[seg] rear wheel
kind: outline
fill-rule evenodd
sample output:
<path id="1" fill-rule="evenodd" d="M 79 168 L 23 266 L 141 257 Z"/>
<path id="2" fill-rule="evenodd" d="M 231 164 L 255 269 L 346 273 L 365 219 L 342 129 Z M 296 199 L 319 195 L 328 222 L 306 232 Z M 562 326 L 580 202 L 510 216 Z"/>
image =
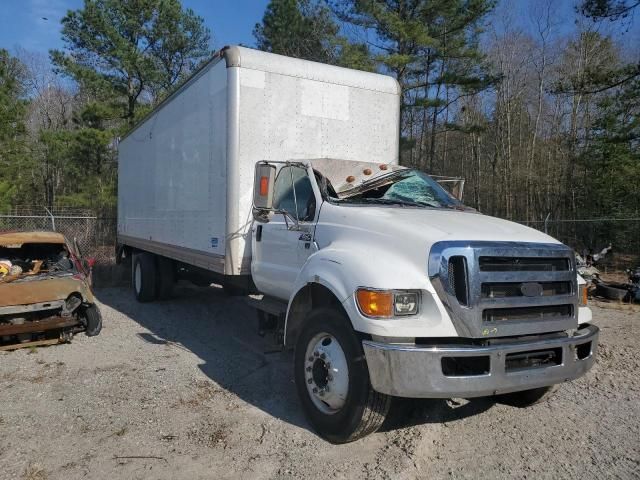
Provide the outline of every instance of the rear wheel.
<path id="1" fill-rule="evenodd" d="M 368 371 L 361 344 L 345 315 L 334 309 L 324 308 L 313 311 L 308 317 L 296 343 L 295 356 L 295 379 L 298 393 L 304 410 L 311 424 L 322 437 L 333 443 L 345 443 L 354 441 L 376 431 L 382 424 L 389 410 L 391 397 L 377 392 L 371 387 Z"/>
<path id="2" fill-rule="evenodd" d="M 136 299 L 141 302 L 146 302 L 153 301 L 156 297 L 156 264 L 154 255 L 145 252 L 133 256 L 132 283 Z"/>
<path id="3" fill-rule="evenodd" d="M 496 400 L 500 403 L 511 406 L 521 408 L 525 408 L 542 402 L 548 399 L 556 392 L 559 387 L 558 385 L 552 385 L 554 386 L 542 387 L 523 391 L 497 395 Z"/>
<path id="4" fill-rule="evenodd" d="M 157 259 L 157 278 L 156 290 L 157 298 L 161 300 L 170 299 L 175 283 L 175 270 L 174 261 L 166 257 L 158 256 Z"/>

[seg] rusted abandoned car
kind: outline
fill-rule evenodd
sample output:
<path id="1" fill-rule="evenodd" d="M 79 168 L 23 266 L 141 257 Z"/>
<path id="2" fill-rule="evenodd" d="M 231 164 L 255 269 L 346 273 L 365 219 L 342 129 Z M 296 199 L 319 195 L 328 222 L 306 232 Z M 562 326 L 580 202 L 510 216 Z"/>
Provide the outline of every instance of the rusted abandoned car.
<path id="1" fill-rule="evenodd" d="M 76 243 L 71 243 L 60 233 L 41 231 L 0 233 L 0 350 L 6 350 L 27 346 L 51 344 L 70 340 L 74 333 L 83 331 L 89 336 L 99 335 L 102 325 L 102 319 L 91 289 L 91 279 L 92 259 L 83 259 Z"/>

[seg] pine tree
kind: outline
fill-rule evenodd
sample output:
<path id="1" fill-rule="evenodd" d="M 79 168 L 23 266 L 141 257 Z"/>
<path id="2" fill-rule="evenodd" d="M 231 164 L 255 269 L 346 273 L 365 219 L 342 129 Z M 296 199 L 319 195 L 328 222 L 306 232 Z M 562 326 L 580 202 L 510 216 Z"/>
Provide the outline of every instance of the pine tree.
<path id="1" fill-rule="evenodd" d="M 451 128 L 448 112 L 450 107 L 463 97 L 475 94 L 491 85 L 495 80 L 488 73 L 478 46 L 478 37 L 482 20 L 495 5 L 495 0 L 351 0 L 343 1 L 333 0 L 330 5 L 340 19 L 357 27 L 369 38 L 374 46 L 374 57 L 382 66 L 382 70 L 393 74 L 400 84 L 403 94 L 401 117 L 404 149 L 412 151 L 408 162 L 433 170 L 435 166 L 437 135 Z"/>
<path id="2" fill-rule="evenodd" d="M 62 35 L 66 45 L 66 51 L 51 51 L 51 57 L 58 70 L 72 78 L 95 96 L 105 99 L 116 99 L 109 102 L 120 109 L 120 116 L 133 125 L 136 117 L 136 109 L 140 102 L 157 100 L 174 86 L 210 54 L 209 49 L 210 34 L 202 19 L 189 9 L 183 10 L 178 0 L 85 0 L 83 8 L 75 11 L 69 11 L 62 21 Z"/>
<path id="3" fill-rule="evenodd" d="M 314 0 L 271 0 L 266 9 L 262 22 L 256 25 L 253 32 L 257 42 L 257 47 L 262 50 L 298 58 L 363 70 L 372 71 L 375 67 L 374 63 L 365 44 L 351 41 L 344 36 L 340 34 L 340 29 L 333 17 L 332 13 L 325 5 Z"/>
<path id="4" fill-rule="evenodd" d="M 26 154 L 25 147 L 25 126 L 24 121 L 26 102 L 23 98 L 23 80 L 25 67 L 18 59 L 10 55 L 6 49 L 0 49 L 0 213 L 12 205 L 19 194 L 21 178 L 21 173 L 18 165 L 24 158 Z"/>

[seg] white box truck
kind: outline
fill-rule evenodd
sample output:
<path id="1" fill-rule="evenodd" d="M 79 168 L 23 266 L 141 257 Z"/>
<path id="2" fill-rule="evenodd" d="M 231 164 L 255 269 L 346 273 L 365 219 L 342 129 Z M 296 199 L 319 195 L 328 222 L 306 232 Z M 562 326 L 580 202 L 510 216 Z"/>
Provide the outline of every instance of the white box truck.
<path id="1" fill-rule="evenodd" d="M 279 345 L 294 348 L 294 373 L 301 404 L 312 425 L 324 438 L 337 443 L 352 441 L 378 429 L 388 412 L 392 397 L 434 398 L 495 396 L 510 404 L 526 406 L 543 400 L 556 384 L 583 376 L 593 364 L 599 335 L 586 303 L 586 288 L 577 274 L 572 250 L 551 237 L 521 225 L 482 215 L 468 208 L 425 173 L 398 165 L 400 90 L 391 77 L 310 62 L 239 47 L 223 49 L 121 140 L 119 151 L 118 257 L 132 258 L 132 284 L 138 301 L 149 301 L 169 295 L 176 278 L 183 276 L 202 283 L 219 282 L 232 294 L 260 293 L 260 330 L 271 330 Z"/>

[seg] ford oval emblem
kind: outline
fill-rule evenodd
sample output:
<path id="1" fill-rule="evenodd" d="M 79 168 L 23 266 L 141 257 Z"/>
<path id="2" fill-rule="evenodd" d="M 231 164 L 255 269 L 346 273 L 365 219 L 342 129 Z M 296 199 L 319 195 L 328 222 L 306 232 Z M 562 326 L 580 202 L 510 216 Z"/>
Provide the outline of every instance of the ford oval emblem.
<path id="1" fill-rule="evenodd" d="M 536 282 L 528 282 L 522 284 L 520 288 L 521 292 L 524 296 L 531 297 L 543 296 L 543 288 L 541 284 Z"/>

